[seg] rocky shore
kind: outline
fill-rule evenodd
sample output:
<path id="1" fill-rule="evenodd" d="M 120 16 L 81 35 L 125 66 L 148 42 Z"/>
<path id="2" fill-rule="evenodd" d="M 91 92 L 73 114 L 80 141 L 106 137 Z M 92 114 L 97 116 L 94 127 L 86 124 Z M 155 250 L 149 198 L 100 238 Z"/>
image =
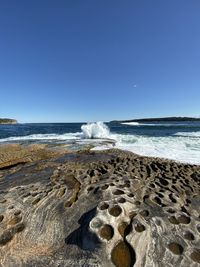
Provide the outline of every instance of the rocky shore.
<path id="1" fill-rule="evenodd" d="M 0 118 L 0 124 L 17 124 L 17 120 L 13 119 L 4 118 Z"/>
<path id="2" fill-rule="evenodd" d="M 79 267 L 83 266 L 96 267 L 117 267 L 144 266 L 149 267 L 156 266 L 160 267 L 165 266 L 200 266 L 200 166 L 178 163 L 163 159 L 142 157 L 131 153 L 118 150 L 101 151 L 97 152 L 89 151 L 70 152 L 61 147 L 56 149 L 41 145 L 34 145 L 23 147 L 19 145 L 0 146 L 0 266 L 8 267 L 19 266 L 46 266 Z"/>

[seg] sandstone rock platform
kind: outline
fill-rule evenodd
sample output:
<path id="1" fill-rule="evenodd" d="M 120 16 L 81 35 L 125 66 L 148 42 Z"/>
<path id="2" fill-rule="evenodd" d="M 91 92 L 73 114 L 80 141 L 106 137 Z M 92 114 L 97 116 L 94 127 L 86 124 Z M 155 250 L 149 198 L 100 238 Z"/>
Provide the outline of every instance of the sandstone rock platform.
<path id="1" fill-rule="evenodd" d="M 200 266 L 200 166 L 178 163 L 164 159 L 141 157 L 132 153 L 115 150 L 97 152 L 91 151 L 69 152 L 62 149 L 51 149 L 45 146 L 22 147 L 18 145 L 0 147 L 0 266 L 12 267 L 17 266 L 64 266 L 79 267 L 83 266 L 98 267 L 116 267 L 144 266 L 148 267 L 157 266 Z"/>

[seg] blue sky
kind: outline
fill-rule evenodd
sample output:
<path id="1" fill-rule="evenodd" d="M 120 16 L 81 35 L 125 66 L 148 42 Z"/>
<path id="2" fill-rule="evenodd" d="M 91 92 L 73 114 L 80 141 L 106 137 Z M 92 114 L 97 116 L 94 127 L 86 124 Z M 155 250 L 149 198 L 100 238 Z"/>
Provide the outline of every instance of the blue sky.
<path id="1" fill-rule="evenodd" d="M 0 117 L 8 117 L 15 118 L 22 122 L 55 122 L 88 121 L 138 118 L 142 117 L 171 116 L 200 116 L 200 0 L 194 0 L 69 0 L 1 0 L 0 5 Z"/>

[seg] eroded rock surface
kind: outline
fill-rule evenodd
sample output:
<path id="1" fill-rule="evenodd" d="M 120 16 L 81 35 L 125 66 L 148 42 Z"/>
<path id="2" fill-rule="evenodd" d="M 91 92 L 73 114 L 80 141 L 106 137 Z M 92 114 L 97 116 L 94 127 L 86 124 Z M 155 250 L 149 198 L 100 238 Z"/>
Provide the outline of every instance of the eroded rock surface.
<path id="1" fill-rule="evenodd" d="M 0 152 L 0 266 L 69 266 L 73 267 L 86 266 L 95 267 L 100 266 L 104 267 L 157 266 L 200 266 L 200 167 L 186 164 L 179 164 L 171 161 L 152 158 L 140 157 L 131 153 L 115 150 L 96 152 L 65 153 L 40 147 L 30 153 L 18 147 L 21 156 L 16 159 L 16 152 L 10 153 L 9 149 Z"/>

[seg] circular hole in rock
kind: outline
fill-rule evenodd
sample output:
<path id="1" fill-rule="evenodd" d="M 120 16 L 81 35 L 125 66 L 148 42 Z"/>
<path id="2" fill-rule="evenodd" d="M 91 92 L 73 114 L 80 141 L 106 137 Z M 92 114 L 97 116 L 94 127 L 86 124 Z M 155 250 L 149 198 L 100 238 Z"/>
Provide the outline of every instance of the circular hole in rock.
<path id="1" fill-rule="evenodd" d="M 154 200 L 158 205 L 162 206 L 162 202 L 160 198 L 156 196 L 155 198 L 154 196 Z"/>
<path id="2" fill-rule="evenodd" d="M 168 246 L 168 248 L 173 254 L 177 255 L 181 255 L 183 252 L 183 248 L 180 244 L 173 242 L 174 243 L 170 243 Z"/>
<path id="3" fill-rule="evenodd" d="M 179 223 L 184 224 L 189 224 L 191 222 L 190 217 L 184 215 L 180 215 L 177 219 Z"/>
<path id="4" fill-rule="evenodd" d="M 200 249 L 196 249 L 191 253 L 190 257 L 192 260 L 198 263 L 200 263 Z"/>
<path id="5" fill-rule="evenodd" d="M 133 193 L 129 193 L 127 196 L 131 198 L 135 197 L 134 196 L 134 194 Z"/>
<path id="6" fill-rule="evenodd" d="M 100 229 L 99 233 L 100 237 L 107 240 L 108 242 L 111 238 L 112 240 L 112 238 L 114 234 L 114 230 L 112 226 L 107 224 L 105 225 Z"/>
<path id="7" fill-rule="evenodd" d="M 17 216 L 21 214 L 21 212 L 22 211 L 18 210 L 14 212 L 14 215 Z"/>
<path id="8" fill-rule="evenodd" d="M 200 225 L 199 223 L 196 227 L 198 232 L 200 233 Z"/>
<path id="9" fill-rule="evenodd" d="M 116 190 L 112 193 L 115 195 L 120 195 L 124 194 L 124 191 L 119 189 Z"/>
<path id="10" fill-rule="evenodd" d="M 172 214 L 175 213 L 175 210 L 174 210 L 170 208 L 167 210 L 167 212 Z"/>
<path id="11" fill-rule="evenodd" d="M 111 208 L 109 210 L 110 215 L 115 216 L 113 217 L 117 217 L 121 214 L 122 210 L 120 206 L 116 205 Z"/>
<path id="12" fill-rule="evenodd" d="M 124 221 L 120 223 L 118 227 L 118 231 L 123 238 L 129 234 L 132 230 L 132 224 L 127 223 L 129 222 L 124 222 Z"/>
<path id="13" fill-rule="evenodd" d="M 140 201 L 136 201 L 133 203 L 137 206 L 139 206 L 141 204 Z"/>
<path id="14" fill-rule="evenodd" d="M 175 216 L 173 216 L 169 217 L 169 219 L 170 223 L 178 225 L 176 224 L 179 224 L 179 222 L 176 218 Z"/>
<path id="15" fill-rule="evenodd" d="M 130 183 L 126 183 L 125 182 L 124 187 L 129 188 L 130 188 Z"/>
<path id="16" fill-rule="evenodd" d="M 138 223 L 135 225 L 135 229 L 137 232 L 141 232 L 145 231 L 146 227 L 145 229 L 145 226 L 140 223 Z"/>
<path id="17" fill-rule="evenodd" d="M 103 222 L 98 218 L 96 218 L 92 220 L 91 223 L 91 227 L 94 228 L 101 228 L 103 224 Z"/>
<path id="18" fill-rule="evenodd" d="M 15 231 L 18 232 L 22 232 L 25 228 L 25 224 L 22 222 L 20 223 L 18 223 L 15 227 Z"/>
<path id="19" fill-rule="evenodd" d="M 109 208 L 109 205 L 106 203 L 102 203 L 104 204 L 100 204 L 102 205 L 98 208 L 101 210 L 105 210 Z"/>
<path id="20" fill-rule="evenodd" d="M 109 186 L 107 185 L 105 185 L 101 187 L 102 190 L 106 190 Z"/>
<path id="21" fill-rule="evenodd" d="M 194 233 L 189 232 L 191 231 L 186 231 L 184 234 L 184 238 L 190 241 L 196 240 L 195 239 L 195 238 L 193 234 Z"/>
<path id="22" fill-rule="evenodd" d="M 149 216 L 149 211 L 148 210 L 144 210 L 140 212 L 140 214 L 142 217 L 146 217 Z"/>
<path id="23" fill-rule="evenodd" d="M 162 185 L 167 186 L 169 184 L 168 181 L 162 178 L 159 178 L 159 181 Z"/>
<path id="24" fill-rule="evenodd" d="M 126 199 L 124 198 L 119 198 L 118 201 L 118 203 L 125 203 L 126 201 Z"/>
<path id="25" fill-rule="evenodd" d="M 132 267 L 134 264 L 136 260 L 136 256 L 134 251 L 132 247 L 127 245 L 124 241 L 120 241 L 113 249 L 111 253 L 111 259 L 113 263 L 116 267 Z"/>

